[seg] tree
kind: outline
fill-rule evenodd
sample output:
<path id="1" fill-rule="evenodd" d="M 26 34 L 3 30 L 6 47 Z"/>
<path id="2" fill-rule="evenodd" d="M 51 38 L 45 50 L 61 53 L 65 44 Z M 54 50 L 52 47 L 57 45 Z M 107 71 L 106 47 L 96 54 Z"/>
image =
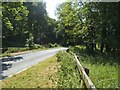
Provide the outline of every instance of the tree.
<path id="1" fill-rule="evenodd" d="M 58 27 L 58 31 L 59 37 L 63 40 L 60 40 L 65 42 L 64 44 L 74 45 L 79 44 L 86 44 L 87 49 L 91 51 L 95 50 L 96 48 L 96 44 L 98 44 L 101 46 L 100 49 L 102 53 L 104 48 L 105 50 L 105 52 L 118 51 L 120 50 L 120 35 L 118 34 L 120 30 L 119 29 L 119 24 L 118 26 L 119 20 L 119 3 L 111 2 L 106 3 L 98 2 L 84 2 L 84 3 L 77 1 L 73 1 L 71 2 L 63 3 L 57 7 L 57 13 L 59 20 Z M 62 32 L 62 36 L 61 34 Z"/>
<path id="2" fill-rule="evenodd" d="M 2 23 L 3 27 L 2 25 L 3 33 L 3 46 L 11 46 L 22 45 L 22 42 L 25 42 L 24 35 L 25 29 L 26 31 L 26 26 L 27 16 L 29 12 L 28 11 L 26 7 L 22 5 L 24 4 L 21 2 L 17 3 L 19 2 L 3 2 L 2 5 Z M 15 43 L 16 41 L 17 43 L 17 44 Z"/>
<path id="3" fill-rule="evenodd" d="M 79 43 L 80 42 L 79 38 L 80 40 L 80 36 L 81 30 L 80 32 L 82 22 L 81 21 L 79 18 L 78 13 L 78 11 L 76 14 L 76 9 L 74 5 L 72 5 L 72 2 L 68 2 L 64 3 L 58 6 L 57 11 L 58 9 L 57 13 L 59 20 L 60 23 L 58 25 L 58 31 L 57 31 L 59 35 L 60 38 L 64 40 L 60 40 L 62 41 L 61 42 L 65 41 L 64 42 L 63 44 L 66 45 L 74 45 Z M 62 36 L 61 34 L 62 32 Z"/>

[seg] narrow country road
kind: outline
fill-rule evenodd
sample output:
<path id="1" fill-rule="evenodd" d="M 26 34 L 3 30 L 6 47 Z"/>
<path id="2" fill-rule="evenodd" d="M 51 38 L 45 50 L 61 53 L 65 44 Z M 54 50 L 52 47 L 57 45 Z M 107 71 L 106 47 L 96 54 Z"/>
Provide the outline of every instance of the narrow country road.
<path id="1" fill-rule="evenodd" d="M 68 48 L 56 48 L 54 49 L 44 50 L 42 51 L 32 52 L 25 54 L 23 54 L 12 57 L 7 58 L 2 60 L 2 72 L 1 76 L 2 74 L 2 79 L 5 79 L 3 78 L 9 77 L 13 75 L 21 72 L 34 65 L 50 57 L 55 55 L 58 51 L 62 50 L 66 50 Z"/>

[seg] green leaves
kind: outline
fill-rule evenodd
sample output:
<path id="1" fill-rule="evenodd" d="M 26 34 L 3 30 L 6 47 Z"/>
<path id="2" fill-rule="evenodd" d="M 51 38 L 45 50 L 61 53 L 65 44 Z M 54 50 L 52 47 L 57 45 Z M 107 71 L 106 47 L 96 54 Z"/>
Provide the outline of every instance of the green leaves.
<path id="1" fill-rule="evenodd" d="M 29 37 L 29 39 L 27 39 L 26 44 L 29 48 L 29 49 L 33 49 L 34 45 L 33 39 L 34 39 L 32 34 L 30 32 Z"/>
<path id="2" fill-rule="evenodd" d="M 64 44 L 67 45 L 67 44 L 72 45 L 81 44 L 81 43 L 85 45 L 86 44 L 86 47 L 91 51 L 95 49 L 96 45 L 96 44 L 100 44 L 101 46 L 102 47 L 106 49 L 107 52 L 111 51 L 116 48 L 116 50 L 119 50 L 120 43 L 117 42 L 120 41 L 118 37 L 119 37 L 118 31 L 119 33 L 118 25 L 119 19 L 118 15 L 119 11 L 119 4 L 117 3 L 101 3 L 97 2 L 81 3 L 77 4 L 79 3 L 76 1 L 72 2 L 70 2 L 62 3 L 57 9 L 57 14 L 59 18 L 59 26 L 58 31 L 62 33 L 63 40 L 60 41 L 64 41 Z M 101 53 L 103 50 L 101 47 Z M 61 36 L 62 35 L 58 36 L 61 37 Z M 109 49 L 107 48 L 108 46 L 109 48 Z M 86 43 L 84 43 L 85 41 Z M 114 41 L 111 41 L 112 40 Z"/>
<path id="3" fill-rule="evenodd" d="M 10 21 L 6 16 L 4 19 L 3 19 L 6 24 L 6 27 L 10 29 L 11 30 L 13 30 L 13 27 Z"/>
<path id="4" fill-rule="evenodd" d="M 26 39 L 30 40 L 29 39 L 29 33 L 31 33 L 32 34 L 34 38 L 33 42 L 35 43 L 42 44 L 55 43 L 56 36 L 56 32 L 57 24 L 56 20 L 49 18 L 46 11 L 46 6 L 45 2 L 23 2 L 3 2 L 2 5 L 2 10 L 3 31 L 3 35 L 4 39 L 3 46 L 13 46 L 14 43 L 14 46 L 18 46 L 19 45 L 24 46 L 26 43 Z M 10 42 L 12 43 L 7 43 Z"/>
<path id="5" fill-rule="evenodd" d="M 17 39 L 19 40 L 16 41 L 21 41 L 22 39 L 18 39 L 18 35 L 19 36 L 23 36 L 23 33 L 26 27 L 25 27 L 27 19 L 28 14 L 28 10 L 27 9 L 23 4 L 24 3 L 18 2 L 3 2 L 2 5 L 3 11 L 2 11 L 3 27 L 2 26 L 3 30 L 3 36 L 5 37 L 4 39 L 3 45 L 6 46 L 4 43 L 5 42 L 9 41 L 10 43 L 10 41 L 14 42 L 16 38 Z M 10 40 L 8 39 L 11 38 Z M 24 37 L 20 37 L 22 38 Z"/>

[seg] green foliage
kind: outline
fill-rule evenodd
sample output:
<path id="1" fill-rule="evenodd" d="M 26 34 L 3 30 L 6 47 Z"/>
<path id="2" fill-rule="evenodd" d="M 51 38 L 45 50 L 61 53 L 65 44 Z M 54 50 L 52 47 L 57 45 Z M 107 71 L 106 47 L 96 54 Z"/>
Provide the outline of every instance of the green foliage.
<path id="1" fill-rule="evenodd" d="M 63 56 L 62 57 L 63 52 L 59 51 L 56 55 L 58 63 L 59 62 L 62 60 Z"/>
<path id="2" fill-rule="evenodd" d="M 44 45 L 51 43 L 57 43 L 66 46 L 72 45 L 73 46 L 81 44 L 82 45 L 86 45 L 86 47 L 89 51 L 93 52 L 96 48 L 96 44 L 99 44 L 101 53 L 102 52 L 113 52 L 115 53 L 120 51 L 120 37 L 119 32 L 120 34 L 119 25 L 120 21 L 119 20 L 119 3 L 111 2 L 113 3 L 105 2 L 107 3 L 91 2 L 87 3 L 87 2 L 84 3 L 77 1 L 66 2 L 59 5 L 58 5 L 56 13 L 57 17 L 58 15 L 58 20 L 53 19 L 48 16 L 46 9 L 46 4 L 43 0 L 42 2 L 3 2 L 2 5 L 2 17 L 3 25 L 2 23 L 3 33 L 3 38 L 2 36 L 3 41 L 3 45 L 4 47 L 17 46 L 25 46 L 26 42 L 26 39 L 29 38 L 29 33 L 31 33 L 32 34 L 34 38 L 33 42 L 36 43 L 43 45 L 46 44 Z M 49 46 L 54 48 L 54 45 Z M 28 42 L 30 42 L 29 39 Z"/>
<path id="3" fill-rule="evenodd" d="M 58 9 L 57 13 L 59 20 L 57 33 L 58 35 L 58 37 L 60 41 L 63 45 L 74 45 L 79 43 L 79 40 L 77 39 L 80 39 L 79 35 L 81 32 L 79 31 L 81 27 L 81 20 L 79 20 L 79 18 L 76 12 L 74 7 L 71 6 L 72 2 L 68 2 L 64 3 L 58 6 L 57 11 Z"/>
<path id="4" fill-rule="evenodd" d="M 29 50 L 29 47 L 10 47 L 1 55 L 4 56 L 9 56 L 10 54 L 11 53 L 20 52 Z M 33 44 L 35 45 L 31 48 L 34 49 L 42 49 L 47 48 L 43 46 L 38 44 Z"/>
<path id="5" fill-rule="evenodd" d="M 2 31 L 3 29 L 2 34 L 3 44 L 4 48 L 6 46 L 13 46 L 9 43 L 7 43 L 8 41 L 10 42 L 14 42 L 16 41 L 19 45 L 21 41 L 22 44 L 23 43 L 25 39 L 24 40 L 25 34 L 23 33 L 27 30 L 25 30 L 27 25 L 27 17 L 29 12 L 25 6 L 24 7 L 23 2 L 3 2 L 2 5 L 2 23 L 3 21 L 2 27 Z"/>
<path id="6" fill-rule="evenodd" d="M 16 47 L 9 47 L 7 51 L 4 53 L 7 54 L 17 52 L 29 50 L 29 48 L 27 47 L 24 48 L 20 47 L 22 48 Z"/>
<path id="7" fill-rule="evenodd" d="M 96 50 L 96 44 L 99 44 L 102 53 L 105 48 L 105 52 L 118 52 L 120 49 L 120 41 L 119 37 L 120 35 L 117 33 L 120 33 L 119 31 L 120 31 L 118 27 L 119 25 L 119 14 L 118 16 L 120 9 L 119 11 L 119 6 L 120 4 L 116 2 L 109 3 L 109 2 L 104 3 L 94 2 L 87 2 L 83 3 L 78 1 L 73 1 L 71 2 L 67 2 L 60 4 L 57 8 L 57 13 L 56 13 L 59 19 L 57 34 L 58 34 L 60 42 L 64 44 L 65 45 L 79 45 L 77 44 L 85 45 L 88 50 L 92 52 L 92 51 Z M 114 13 L 111 13 L 112 12 Z M 114 24 L 115 23 L 117 24 Z"/>
<path id="8" fill-rule="evenodd" d="M 79 52 L 81 49 L 82 51 L 86 49 L 86 47 L 81 45 L 77 45 L 73 47 L 70 47 L 70 51 L 71 50 L 75 52 Z"/>
<path id="9" fill-rule="evenodd" d="M 46 48 L 42 45 L 38 44 L 34 44 L 33 48 L 36 49 L 40 49 L 38 48 L 43 49 Z"/>
<path id="10" fill-rule="evenodd" d="M 50 43 L 46 46 L 50 48 L 56 47 L 60 47 L 59 46 L 57 43 L 51 44 L 53 43 Z"/>
<path id="11" fill-rule="evenodd" d="M 0 56 L 4 57 L 9 56 L 11 55 L 9 53 L 5 53 L 1 55 Z"/>
<path id="12" fill-rule="evenodd" d="M 48 17 L 46 9 L 46 3 L 42 1 L 43 2 L 37 2 L 29 3 L 31 2 L 26 2 L 25 5 L 29 11 L 28 22 L 28 31 L 33 34 L 34 39 L 34 43 L 37 43 L 42 45 L 45 44 L 51 43 L 55 43 L 56 39 L 55 30 L 56 24 L 56 20 L 52 19 L 53 18 Z"/>
<path id="13" fill-rule="evenodd" d="M 27 42 L 30 43 L 31 41 L 31 45 L 28 44 L 29 47 L 30 45 L 30 49 L 33 48 L 32 42 L 32 40 L 30 38 L 29 33 L 30 33 L 34 36 L 32 36 L 34 39 L 33 43 L 37 43 L 42 45 L 50 43 L 54 43 L 57 42 L 56 39 L 56 29 L 57 24 L 56 20 L 49 17 L 48 16 L 46 10 L 46 3 L 43 1 L 39 2 L 3 2 L 2 5 L 2 16 L 3 22 L 2 26 L 3 30 L 3 38 L 2 36 L 3 42 L 3 46 L 6 47 L 10 47 L 25 46 L 26 42 L 26 39 L 28 39 Z"/>
<path id="14" fill-rule="evenodd" d="M 29 39 L 27 39 L 26 44 L 26 46 L 30 47 L 29 48 L 29 49 L 33 49 L 34 45 L 33 39 L 34 40 L 33 36 L 30 32 L 29 37 Z"/>
<path id="15" fill-rule="evenodd" d="M 74 58 L 71 54 L 64 52 L 60 52 L 57 54 L 58 62 L 60 62 L 61 66 L 58 72 L 58 87 L 61 88 L 80 88 L 80 77 L 76 64 L 74 60 Z"/>

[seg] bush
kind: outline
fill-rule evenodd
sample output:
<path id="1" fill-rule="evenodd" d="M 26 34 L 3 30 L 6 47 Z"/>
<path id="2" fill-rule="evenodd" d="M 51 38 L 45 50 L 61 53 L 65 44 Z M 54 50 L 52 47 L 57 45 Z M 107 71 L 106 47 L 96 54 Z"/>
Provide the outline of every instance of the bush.
<path id="1" fill-rule="evenodd" d="M 9 53 L 5 53 L 0 56 L 4 57 L 9 56 L 11 55 Z"/>
<path id="2" fill-rule="evenodd" d="M 29 48 L 29 49 L 33 49 L 34 45 L 33 39 L 34 40 L 33 36 L 30 32 L 29 37 L 30 38 L 26 40 L 26 46 L 30 47 Z"/>
<path id="3" fill-rule="evenodd" d="M 4 53 L 11 53 L 23 51 L 29 50 L 29 48 L 27 47 L 23 48 L 19 47 L 21 48 L 17 47 L 9 47 L 7 51 Z"/>
<path id="4" fill-rule="evenodd" d="M 55 46 L 51 43 L 49 43 L 48 46 L 50 48 L 51 48 Z"/>
<path id="5" fill-rule="evenodd" d="M 52 44 L 53 43 L 49 43 L 47 46 L 50 48 L 56 47 L 60 46 L 56 43 Z"/>
<path id="6" fill-rule="evenodd" d="M 24 51 L 29 50 L 29 47 L 9 47 L 8 50 L 3 54 L 6 54 L 11 53 Z M 31 49 L 40 49 L 38 48 L 42 49 L 46 47 L 43 46 L 38 44 L 34 44 L 33 48 Z"/>
<path id="7" fill-rule="evenodd" d="M 54 43 L 54 47 L 58 47 L 59 45 L 56 43 Z"/>
<path id="8" fill-rule="evenodd" d="M 33 48 L 36 49 L 40 49 L 38 48 L 42 49 L 45 48 L 45 47 L 39 44 L 34 44 Z"/>
<path id="9" fill-rule="evenodd" d="M 62 59 L 62 53 L 64 52 L 60 51 L 56 54 L 57 60 L 59 63 Z"/>

